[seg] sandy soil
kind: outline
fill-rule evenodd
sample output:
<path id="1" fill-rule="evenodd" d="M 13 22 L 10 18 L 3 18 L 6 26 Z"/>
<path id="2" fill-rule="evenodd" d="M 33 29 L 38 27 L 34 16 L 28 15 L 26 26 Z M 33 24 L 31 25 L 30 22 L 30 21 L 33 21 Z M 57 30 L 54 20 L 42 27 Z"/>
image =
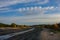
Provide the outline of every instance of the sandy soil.
<path id="1" fill-rule="evenodd" d="M 49 32 L 49 30 L 44 29 L 41 33 L 40 37 L 42 37 L 39 39 L 44 40 L 60 40 L 60 32 L 54 33 L 53 35 L 49 34 L 52 32 Z"/>

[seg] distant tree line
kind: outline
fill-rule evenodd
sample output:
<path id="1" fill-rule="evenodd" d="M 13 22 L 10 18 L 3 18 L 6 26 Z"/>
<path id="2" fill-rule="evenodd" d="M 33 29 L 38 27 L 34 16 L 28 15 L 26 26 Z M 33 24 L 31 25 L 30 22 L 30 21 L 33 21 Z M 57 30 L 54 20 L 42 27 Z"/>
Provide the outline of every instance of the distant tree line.
<path id="1" fill-rule="evenodd" d="M 54 30 L 60 29 L 60 23 L 52 24 L 53 25 L 47 24 L 42 24 L 29 26 L 25 25 L 19 25 L 14 23 L 8 24 L 0 23 L 0 27 L 15 27 L 26 28 L 32 27 L 39 28 L 45 28 L 52 29 L 56 29 Z"/>
<path id="2" fill-rule="evenodd" d="M 0 22 L 0 27 L 15 27 L 17 25 L 14 23 L 10 24 L 12 25 L 1 23 Z"/>
<path id="3" fill-rule="evenodd" d="M 0 28 L 4 28 L 8 27 L 15 28 L 22 28 L 20 29 L 27 28 L 32 28 L 30 26 L 24 25 L 19 25 L 14 23 L 8 24 L 0 23 Z"/>
<path id="4" fill-rule="evenodd" d="M 60 30 L 60 23 L 55 23 L 57 24 L 46 24 L 34 25 L 31 27 L 35 27 L 46 28 L 56 30 Z"/>

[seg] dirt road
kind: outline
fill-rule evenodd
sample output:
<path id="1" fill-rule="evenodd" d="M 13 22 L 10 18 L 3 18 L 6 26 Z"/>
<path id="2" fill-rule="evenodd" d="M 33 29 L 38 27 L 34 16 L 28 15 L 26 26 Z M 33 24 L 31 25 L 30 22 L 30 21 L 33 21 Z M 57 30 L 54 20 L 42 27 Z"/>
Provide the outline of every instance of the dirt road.
<path id="1" fill-rule="evenodd" d="M 40 38 L 41 36 L 40 40 L 60 40 L 60 33 L 59 32 L 55 33 L 52 35 L 50 33 L 48 29 L 43 29 L 41 32 Z"/>

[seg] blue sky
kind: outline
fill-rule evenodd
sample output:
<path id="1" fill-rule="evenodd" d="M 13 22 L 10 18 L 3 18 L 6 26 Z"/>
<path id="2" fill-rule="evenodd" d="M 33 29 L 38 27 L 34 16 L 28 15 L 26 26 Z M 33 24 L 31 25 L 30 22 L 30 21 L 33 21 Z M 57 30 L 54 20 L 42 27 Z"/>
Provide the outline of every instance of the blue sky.
<path id="1" fill-rule="evenodd" d="M 4 23 L 9 24 L 13 23 L 20 24 L 25 24 L 29 25 L 38 24 L 48 24 L 59 23 L 60 21 L 60 0 L 0 0 L 0 23 Z"/>

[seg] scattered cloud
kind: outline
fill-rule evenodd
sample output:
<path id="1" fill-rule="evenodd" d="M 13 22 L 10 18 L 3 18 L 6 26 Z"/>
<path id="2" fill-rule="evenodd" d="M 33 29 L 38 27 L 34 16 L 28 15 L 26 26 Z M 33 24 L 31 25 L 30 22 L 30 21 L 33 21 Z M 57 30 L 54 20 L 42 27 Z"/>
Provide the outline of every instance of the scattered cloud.
<path id="1" fill-rule="evenodd" d="M 42 14 L 47 11 L 50 10 L 56 9 L 57 8 L 52 6 L 50 7 L 44 7 L 38 6 L 40 7 L 36 6 L 35 7 L 31 7 L 21 8 L 16 9 L 6 8 L 0 8 L 0 11 L 1 13 L 8 12 L 16 11 L 22 13 L 23 14 L 24 12 L 27 16 L 28 13 L 28 15 L 33 14 Z"/>
<path id="2" fill-rule="evenodd" d="M 49 0 L 43 0 L 45 1 L 37 0 L 1 0 L 3 1 L 0 0 L 0 7 L 3 7 L 13 5 L 20 3 L 27 3 L 31 2 L 37 4 L 44 4 L 49 2 Z"/>
<path id="3" fill-rule="evenodd" d="M 42 15 L 40 14 L 46 14 L 44 13 L 48 12 L 49 9 L 51 11 L 57 8 L 53 6 L 49 7 L 44 7 L 38 6 L 40 7 L 35 6 L 37 7 L 33 7 L 21 8 L 18 9 L 19 12 L 27 15 L 35 15 L 33 14 L 37 15 L 36 14 Z"/>
<path id="4" fill-rule="evenodd" d="M 53 2 L 53 4 L 52 4 L 52 2 L 50 2 L 50 0 L 0 0 L 0 15 L 1 13 L 7 13 L 7 16 L 8 14 L 11 13 L 11 16 L 7 17 L 0 16 L 0 22 L 2 22 L 2 23 L 18 23 L 18 24 L 41 24 L 42 23 L 48 24 L 49 23 L 52 24 L 52 23 L 57 23 L 60 22 L 60 0 L 55 0 L 56 3 L 57 3 L 58 6 L 55 5 L 55 6 L 49 6 L 50 3 L 51 3 L 51 5 L 53 5 L 55 3 Z M 24 3 L 24 5 L 26 5 L 29 4 L 30 5 L 30 2 L 31 4 L 35 5 L 35 4 L 39 4 L 39 6 L 27 6 L 27 7 L 24 6 L 24 7 L 21 6 L 21 7 L 18 5 L 17 4 L 23 4 Z M 16 9 L 13 8 L 13 6 L 15 7 L 14 5 L 17 5 L 16 7 Z M 14 10 L 14 13 L 16 12 L 16 14 L 12 14 Z M 45 5 L 43 8 L 43 4 Z M 48 6 L 46 6 L 45 4 L 47 4 Z M 16 16 L 20 14 L 20 16 Z M 49 4 L 46 3 L 50 2 Z M 10 6 L 12 6 L 12 8 Z M 8 11 L 9 13 L 7 13 Z M 23 16 L 21 14 L 23 14 Z M 16 15 L 15 17 L 14 15 Z M 2 14 L 5 15 L 5 14 Z M 16 14 L 18 14 L 16 15 Z M 40 5 L 41 4 L 41 5 Z M 13 5 L 13 6 L 12 6 Z M 18 6 L 18 7 L 17 7 Z"/>

